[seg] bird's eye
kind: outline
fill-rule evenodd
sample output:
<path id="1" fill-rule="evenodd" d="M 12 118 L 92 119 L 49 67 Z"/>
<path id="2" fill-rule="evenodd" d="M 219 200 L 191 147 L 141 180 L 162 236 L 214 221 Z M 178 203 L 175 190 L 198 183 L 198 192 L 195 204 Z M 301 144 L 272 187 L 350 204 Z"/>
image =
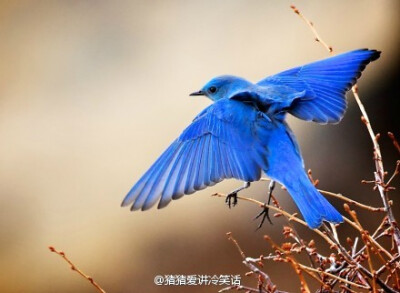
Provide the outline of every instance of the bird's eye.
<path id="1" fill-rule="evenodd" d="M 209 88 L 209 92 L 213 94 L 214 93 L 218 90 L 217 89 L 215 86 L 213 86 Z"/>

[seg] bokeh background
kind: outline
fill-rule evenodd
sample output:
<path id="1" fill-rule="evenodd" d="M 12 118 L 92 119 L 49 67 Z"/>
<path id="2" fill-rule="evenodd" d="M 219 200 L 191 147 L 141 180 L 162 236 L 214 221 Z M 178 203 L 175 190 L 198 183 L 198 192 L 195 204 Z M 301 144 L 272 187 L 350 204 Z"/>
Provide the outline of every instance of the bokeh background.
<path id="1" fill-rule="evenodd" d="M 232 231 L 248 255 L 258 256 L 270 249 L 263 239 L 265 233 L 280 241 L 283 219 L 274 219 L 274 225 L 265 224 L 260 231 L 255 232 L 258 223 L 251 220 L 259 208 L 244 201 L 230 211 L 221 199 L 209 197 L 214 191 L 228 192 L 242 183 L 232 180 L 173 202 L 166 209 L 132 213 L 119 207 L 123 197 L 139 177 L 168 145 L 210 101 L 187 96 L 215 75 L 234 74 L 255 81 L 273 73 L 327 56 L 305 25 L 288 7 L 293 1 L 227 1 L 160 1 L 0 1 L 0 292 L 94 292 L 93 287 L 70 270 L 60 258 L 48 251 L 48 244 L 61 249 L 83 270 L 95 278 L 107 292 L 214 292 L 221 288 L 216 286 L 178 287 L 158 287 L 153 284 L 153 276 L 162 274 L 241 274 L 243 283 L 255 286 L 255 280 L 243 276 L 246 271 L 234 246 L 226 240 L 225 232 Z M 381 59 L 367 67 L 360 83 L 360 93 L 376 131 L 384 133 L 390 130 L 400 137 L 399 68 L 400 1 L 394 0 L 372 1 L 360 0 L 342 1 L 298 1 L 294 3 L 313 20 L 322 36 L 338 52 L 367 47 L 383 51 Z M 361 185 L 361 179 L 371 179 L 373 167 L 371 144 L 366 130 L 360 121 L 359 110 L 349 93 L 349 109 L 339 125 L 322 126 L 293 119 L 289 121 L 301 145 L 307 168 L 312 168 L 315 176 L 321 180 L 320 187 L 375 205 L 380 205 L 379 197 L 369 186 Z M 288 267 L 269 263 L 266 269 L 282 290 L 298 292 L 297 279 Z M 381 139 L 385 165 L 390 173 L 398 156 L 387 137 L 383 134 Z M 266 182 L 253 184 L 244 194 L 262 200 L 266 197 Z M 278 188 L 276 193 L 282 204 L 292 212 L 295 208 L 288 194 Z M 399 219 L 399 201 L 395 200 L 395 212 Z M 299 228 L 305 238 L 310 237 L 306 229 Z M 340 233 L 356 233 L 341 227 Z M 361 214 L 364 220 L 374 216 Z M 400 196 L 396 190 L 392 198 Z M 338 201 L 333 201 L 342 212 Z"/>

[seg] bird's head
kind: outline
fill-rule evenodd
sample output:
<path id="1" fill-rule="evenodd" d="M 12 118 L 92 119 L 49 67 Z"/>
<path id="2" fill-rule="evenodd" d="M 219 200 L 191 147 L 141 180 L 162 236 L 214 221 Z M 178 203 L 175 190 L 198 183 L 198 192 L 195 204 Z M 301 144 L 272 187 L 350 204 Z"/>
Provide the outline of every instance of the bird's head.
<path id="1" fill-rule="evenodd" d="M 194 92 L 189 96 L 206 96 L 213 101 L 217 101 L 221 99 L 228 98 L 232 96 L 236 93 L 245 89 L 253 84 L 248 81 L 239 77 L 225 75 L 214 78 L 207 83 L 200 91 Z"/>

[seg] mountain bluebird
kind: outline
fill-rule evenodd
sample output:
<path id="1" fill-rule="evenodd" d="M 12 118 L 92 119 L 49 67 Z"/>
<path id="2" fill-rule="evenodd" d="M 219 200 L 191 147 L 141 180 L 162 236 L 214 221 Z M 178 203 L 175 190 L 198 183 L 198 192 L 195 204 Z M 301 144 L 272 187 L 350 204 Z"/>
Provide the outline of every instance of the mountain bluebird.
<path id="1" fill-rule="evenodd" d="M 205 188 L 228 178 L 235 178 L 248 183 L 259 180 L 263 172 L 271 179 L 280 183 L 287 189 L 310 228 L 318 228 L 324 221 L 339 223 L 343 221 L 341 214 L 318 192 L 309 179 L 305 171 L 302 157 L 295 137 L 285 120 L 287 112 L 302 120 L 318 122 L 319 124 L 338 123 L 342 118 L 347 106 L 345 94 L 355 83 L 368 63 L 379 58 L 380 51 L 360 49 L 291 69 L 266 78 L 254 84 L 242 78 L 233 76 L 222 76 L 211 79 L 200 91 L 192 93 L 191 96 L 204 95 L 214 102 L 202 111 L 174 142 L 167 149 L 133 187 L 122 202 L 122 206 L 131 205 L 131 210 L 148 210 L 158 201 L 158 209 L 167 206 L 172 200 Z M 232 196 L 235 204 L 238 189 L 227 196 L 229 205 Z"/>

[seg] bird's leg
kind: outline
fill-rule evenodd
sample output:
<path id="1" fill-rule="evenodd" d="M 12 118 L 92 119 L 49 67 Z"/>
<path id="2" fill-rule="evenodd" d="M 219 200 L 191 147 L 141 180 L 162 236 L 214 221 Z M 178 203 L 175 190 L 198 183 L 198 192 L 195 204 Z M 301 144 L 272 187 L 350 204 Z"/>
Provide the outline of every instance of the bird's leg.
<path id="1" fill-rule="evenodd" d="M 266 217 L 271 225 L 272 223 L 272 222 L 269 216 L 269 210 L 268 206 L 270 204 L 272 193 L 275 187 L 275 181 L 273 180 L 271 180 L 269 185 L 268 198 L 267 205 L 265 205 L 265 203 L 263 209 L 254 219 L 255 220 L 262 216 L 263 216 L 261 221 L 257 229 L 257 230 L 261 228 L 265 220 Z"/>
<path id="2" fill-rule="evenodd" d="M 233 198 L 232 206 L 233 205 L 234 207 L 237 203 L 237 193 L 249 187 L 250 186 L 250 182 L 245 182 L 243 186 L 233 191 L 228 194 L 225 201 L 229 207 L 230 209 L 231 207 L 231 202 Z"/>

